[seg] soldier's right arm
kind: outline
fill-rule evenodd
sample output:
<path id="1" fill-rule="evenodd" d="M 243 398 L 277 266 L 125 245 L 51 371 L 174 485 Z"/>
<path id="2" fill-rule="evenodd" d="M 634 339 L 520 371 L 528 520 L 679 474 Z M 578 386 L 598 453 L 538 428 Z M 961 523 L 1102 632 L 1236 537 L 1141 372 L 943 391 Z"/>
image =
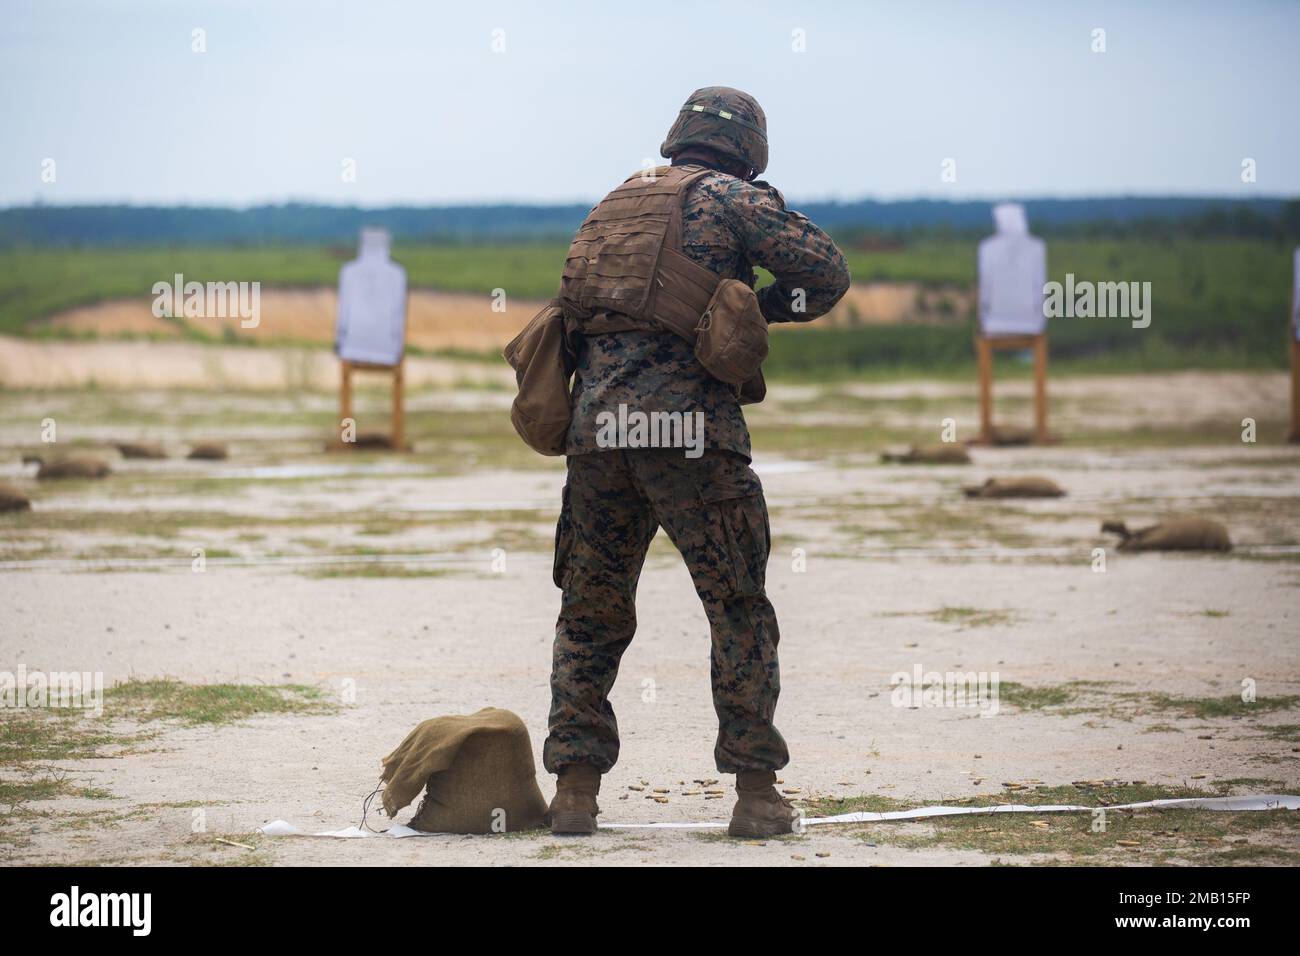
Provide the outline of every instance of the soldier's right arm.
<path id="1" fill-rule="evenodd" d="M 825 314 L 847 291 L 850 281 L 848 265 L 843 255 L 828 235 L 800 213 L 787 209 L 779 191 L 763 182 L 747 183 L 736 179 L 730 192 L 731 225 L 750 261 L 774 274 L 775 282 L 757 292 L 761 310 L 768 322 L 806 322 Z"/>

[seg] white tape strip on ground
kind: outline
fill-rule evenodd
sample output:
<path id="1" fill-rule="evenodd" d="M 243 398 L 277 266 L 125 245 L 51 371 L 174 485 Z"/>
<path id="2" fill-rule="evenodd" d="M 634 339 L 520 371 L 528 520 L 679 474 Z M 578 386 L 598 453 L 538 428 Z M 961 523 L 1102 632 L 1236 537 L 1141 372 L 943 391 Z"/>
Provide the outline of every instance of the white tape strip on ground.
<path id="1" fill-rule="evenodd" d="M 866 823 L 921 819 L 940 816 L 985 815 L 1004 813 L 1054 813 L 1149 809 L 1198 809 L 1220 811 L 1300 810 L 1300 795 L 1267 795 L 1164 799 L 1102 807 L 1074 805 L 1001 805 L 986 807 L 961 807 L 933 806 L 901 811 L 848 813 L 802 820 L 805 827 L 835 824 Z M 258 829 L 267 836 L 307 836 L 349 839 L 382 836 L 397 838 L 434 836 L 441 835 L 416 830 L 398 823 L 381 832 L 367 831 L 355 826 L 341 830 L 308 833 L 283 820 L 276 820 Z M 727 821 L 707 822 L 601 823 L 600 829 L 684 829 L 701 830 L 726 829 Z"/>

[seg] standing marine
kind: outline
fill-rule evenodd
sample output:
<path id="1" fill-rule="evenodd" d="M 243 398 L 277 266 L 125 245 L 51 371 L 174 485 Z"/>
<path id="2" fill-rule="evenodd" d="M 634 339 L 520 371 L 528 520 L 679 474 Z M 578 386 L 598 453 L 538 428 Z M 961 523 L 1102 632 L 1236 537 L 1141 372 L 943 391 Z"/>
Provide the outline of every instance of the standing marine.
<path id="1" fill-rule="evenodd" d="M 770 271 L 775 281 L 756 292 L 764 352 L 767 323 L 809 321 L 827 312 L 849 288 L 846 259 L 825 233 L 787 205 L 778 190 L 756 178 L 769 163 L 765 114 L 752 96 L 728 87 L 708 87 L 691 94 L 660 148 L 672 165 L 634 175 L 592 210 L 570 248 L 559 298 L 575 367 L 571 422 L 564 442 L 568 473 L 556 535 L 554 582 L 563 592 L 554 645 L 548 734 L 543 765 L 559 778 L 549 814 L 553 833 L 595 833 L 600 778 L 618 760 L 619 734 L 609 695 L 636 627 L 635 593 L 647 549 L 661 526 L 684 559 L 711 627 L 711 692 L 719 724 L 714 753 L 717 771 L 735 774 L 738 796 L 728 830 L 732 836 L 755 837 L 791 832 L 795 813 L 773 784 L 790 755 L 773 719 L 780 688 L 777 619 L 764 587 L 771 537 L 762 486 L 751 466 L 750 437 L 740 405 L 762 398 L 762 375 L 742 385 L 716 378 L 701 362 L 688 336 L 708 325 L 712 291 L 726 280 L 752 302 L 756 265 Z M 612 416 L 636 416 L 703 421 L 702 453 L 638 442 L 631 428 L 610 442 Z"/>

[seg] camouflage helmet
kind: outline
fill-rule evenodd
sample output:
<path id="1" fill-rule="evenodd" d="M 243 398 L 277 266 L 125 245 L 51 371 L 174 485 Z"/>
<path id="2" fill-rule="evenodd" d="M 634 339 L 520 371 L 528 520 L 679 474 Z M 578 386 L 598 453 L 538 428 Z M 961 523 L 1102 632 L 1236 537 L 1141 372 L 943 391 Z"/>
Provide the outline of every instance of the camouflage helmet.
<path id="1" fill-rule="evenodd" d="M 687 100 L 661 147 L 661 155 L 670 159 L 692 145 L 710 148 L 742 162 L 752 171 L 745 179 L 752 179 L 764 171 L 768 162 L 768 150 L 765 114 L 755 99 L 742 91 L 727 87 L 707 87 L 695 91 Z"/>

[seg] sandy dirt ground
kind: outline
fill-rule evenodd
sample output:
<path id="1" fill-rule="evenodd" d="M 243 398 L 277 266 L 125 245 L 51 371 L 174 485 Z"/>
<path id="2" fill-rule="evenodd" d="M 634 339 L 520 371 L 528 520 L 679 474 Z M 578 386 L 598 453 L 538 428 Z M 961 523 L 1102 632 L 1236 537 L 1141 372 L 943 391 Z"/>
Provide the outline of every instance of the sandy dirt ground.
<path id="1" fill-rule="evenodd" d="M 151 298 L 116 300 L 67 310 L 35 324 L 39 328 L 101 336 L 146 335 L 175 339 L 187 331 L 218 339 L 227 336 L 258 344 L 295 343 L 333 343 L 337 313 L 337 292 L 331 288 L 292 289 L 268 287 L 260 290 L 260 312 L 256 326 L 247 328 L 241 318 L 192 318 L 175 321 L 153 316 Z M 416 349 L 459 349 L 482 352 L 501 348 L 543 303 L 526 300 L 508 300 L 505 311 L 494 310 L 491 296 L 415 289 L 408 296 L 407 342 Z"/>
<path id="2" fill-rule="evenodd" d="M 32 495 L 32 512 L 0 517 L 0 669 L 102 671 L 106 683 L 166 677 L 190 684 L 306 685 L 321 692 L 322 712 L 264 714 L 215 726 L 104 711 L 108 737 L 148 736 L 98 755 L 4 761 L 0 785 L 58 779 L 51 791 L 0 803 L 0 863 L 134 863 L 871 865 L 1067 862 L 1293 862 L 1300 858 L 1300 831 L 1288 820 L 1233 836 L 1196 837 L 1171 825 L 1127 848 L 1080 817 L 1048 822 L 1045 837 L 998 843 L 996 833 L 913 824 L 823 828 L 783 839 L 732 843 L 713 831 L 606 831 L 591 840 L 560 840 L 547 834 L 356 841 L 262 837 L 255 828 L 280 817 L 309 830 L 355 825 L 382 758 L 420 719 L 493 705 L 518 712 L 531 732 L 543 793 L 554 789 L 539 765 L 547 718 L 550 644 L 558 601 L 548 552 L 563 479 L 562 465 L 522 450 L 503 416 L 511 394 L 498 388 L 424 387 L 411 396 L 412 455 L 323 454 L 334 399 L 326 392 L 160 390 L 151 379 L 132 388 L 0 391 L 0 477 Z M 991 795 L 1012 803 L 1041 788 L 1102 779 L 1204 793 L 1300 792 L 1300 449 L 1278 444 L 1286 389 L 1282 375 L 1191 375 L 1061 379 L 1053 383 L 1054 424 L 1064 441 L 1048 448 L 974 449 L 972 466 L 881 466 L 880 449 L 935 437 L 945 416 L 973 429 L 973 386 L 931 382 L 782 387 L 750 415 L 775 536 L 767 586 L 781 621 L 782 695 L 777 719 L 793 754 L 782 783 L 807 807 L 919 805 Z M 684 794 L 713 778 L 708 629 L 685 570 L 660 535 L 640 582 L 640 627 L 614 692 L 624 749 L 601 794 L 605 822 L 725 821 L 732 800 Z M 1098 526 L 1110 514 L 1135 523 L 1183 512 L 1219 517 L 1238 546 L 1228 555 L 1121 555 Z M 914 670 L 996 674 L 1004 691 L 991 707 L 899 706 L 890 678 Z M 59 443 L 111 457 L 115 473 L 100 482 L 35 483 L 19 454 L 39 449 L 40 422 L 59 422 Z M 1068 490 L 1065 499 L 976 503 L 961 498 L 961 485 L 1010 474 L 1046 474 Z M 227 462 L 123 461 L 104 448 L 116 437 L 154 437 L 176 454 L 198 437 L 230 442 Z M 1024 414 L 1024 382 L 999 391 L 1007 417 Z M 1241 442 L 1242 418 L 1257 418 L 1261 440 Z M 493 375 L 465 364 L 446 383 Z M 59 343 L 86 352 L 129 344 Z M 1237 706 L 1246 681 L 1258 707 Z M 201 573 L 192 569 L 193 548 L 209 556 Z M 669 790 L 667 804 L 645 799 L 655 787 Z"/>

